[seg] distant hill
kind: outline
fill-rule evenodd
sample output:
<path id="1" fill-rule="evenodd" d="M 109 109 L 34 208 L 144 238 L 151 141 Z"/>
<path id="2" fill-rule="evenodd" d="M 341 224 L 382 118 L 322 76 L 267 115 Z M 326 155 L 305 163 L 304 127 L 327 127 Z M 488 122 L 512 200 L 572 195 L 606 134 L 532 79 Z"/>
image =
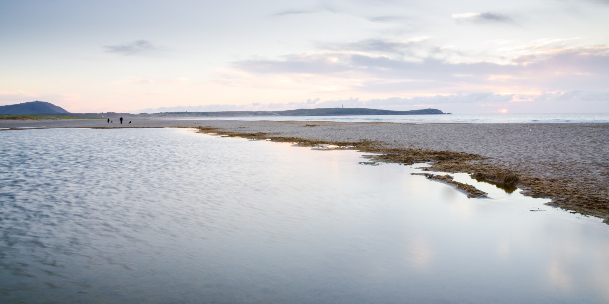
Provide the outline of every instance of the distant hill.
<path id="1" fill-rule="evenodd" d="M 69 112 L 62 108 L 54 105 L 50 103 L 41 101 L 35 101 L 31 102 L 27 102 L 13 105 L 0 106 L 0 114 L 19 115 L 29 115 L 52 114 L 65 114 Z"/>
<path id="2" fill-rule="evenodd" d="M 232 117 L 255 116 L 336 116 L 359 115 L 419 115 L 442 114 L 448 114 L 436 109 L 425 109 L 405 111 L 398 111 L 374 109 L 362 108 L 317 108 L 315 109 L 301 109 L 278 111 L 229 111 L 207 112 L 167 112 L 148 114 L 143 113 L 135 116 L 146 117 Z"/>
<path id="3" fill-rule="evenodd" d="M 379 109 L 357 108 L 317 108 L 315 109 L 301 109 L 281 111 L 276 113 L 283 116 L 331 116 L 354 115 L 415 115 L 438 114 L 445 114 L 441 110 L 435 109 L 424 109 L 404 111 L 383 110 Z"/>

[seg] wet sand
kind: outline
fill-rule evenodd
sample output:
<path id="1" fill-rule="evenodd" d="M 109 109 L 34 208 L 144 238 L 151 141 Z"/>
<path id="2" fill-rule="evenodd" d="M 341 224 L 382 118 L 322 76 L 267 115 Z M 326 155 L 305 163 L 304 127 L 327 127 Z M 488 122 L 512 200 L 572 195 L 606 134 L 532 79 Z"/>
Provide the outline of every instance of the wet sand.
<path id="1" fill-rule="evenodd" d="M 305 145 L 324 144 L 335 144 L 352 147 L 367 152 L 383 153 L 372 160 L 407 164 L 422 161 L 432 161 L 434 165 L 431 170 L 470 173 L 479 178 L 516 186 L 524 190 L 525 195 L 552 198 L 552 205 L 584 214 L 609 219 L 609 128 L 609 124 L 418 124 L 372 123 L 306 122 L 243 121 L 233 120 L 193 120 L 131 119 L 133 124 L 106 123 L 106 120 L 78 119 L 48 121 L 14 121 L 0 120 L 0 128 L 58 128 L 71 127 L 100 128 L 201 127 L 203 132 L 255 138 L 270 138 L 277 141 L 298 141 Z"/>

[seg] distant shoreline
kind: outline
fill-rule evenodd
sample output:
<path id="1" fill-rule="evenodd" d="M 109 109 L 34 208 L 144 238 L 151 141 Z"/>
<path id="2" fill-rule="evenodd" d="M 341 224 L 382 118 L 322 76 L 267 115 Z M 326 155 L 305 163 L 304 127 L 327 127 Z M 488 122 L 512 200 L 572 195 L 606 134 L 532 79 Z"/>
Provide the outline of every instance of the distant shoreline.
<path id="1" fill-rule="evenodd" d="M 43 116 L 82 117 L 97 117 L 112 116 L 146 118 L 153 117 L 157 118 L 162 117 L 168 118 L 191 117 L 241 117 L 264 116 L 342 116 L 365 115 L 432 115 L 449 114 L 437 109 L 420 109 L 403 111 L 363 108 L 323 108 L 301 109 L 274 111 L 224 111 L 202 112 L 190 112 L 186 111 L 176 112 L 142 113 L 137 114 L 109 112 L 103 113 L 70 113 L 63 109 L 47 102 L 36 101 L 4 106 L 0 106 L 0 116 Z"/>
<path id="2" fill-rule="evenodd" d="M 300 142 L 304 145 L 324 144 L 348 145 L 360 151 L 382 153 L 373 161 L 398 163 L 433 162 L 432 170 L 448 172 L 465 172 L 486 180 L 514 182 L 528 196 L 552 198 L 550 205 L 609 220 L 609 150 L 604 146 L 609 140 L 609 123 L 549 123 L 437 124 L 386 123 L 287 121 L 203 120 L 137 119 L 130 125 L 127 118 L 122 126 L 116 121 L 109 125 L 106 120 L 88 119 L 77 119 L 46 121 L 18 121 L 0 120 L 0 128 L 148 128 L 181 127 L 199 128 L 204 132 L 251 138 L 266 138 L 277 141 Z"/>

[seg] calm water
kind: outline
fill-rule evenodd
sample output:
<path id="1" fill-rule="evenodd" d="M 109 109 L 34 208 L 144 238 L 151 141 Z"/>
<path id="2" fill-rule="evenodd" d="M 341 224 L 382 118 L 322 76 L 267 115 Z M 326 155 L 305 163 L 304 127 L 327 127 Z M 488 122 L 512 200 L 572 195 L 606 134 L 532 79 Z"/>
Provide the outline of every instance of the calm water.
<path id="1" fill-rule="evenodd" d="M 408 123 L 609 123 L 609 113 L 589 114 L 570 113 L 568 114 L 461 114 L 439 115 L 367 115 L 345 116 L 283 116 L 261 117 L 241 117 L 237 118 L 233 117 L 214 118 L 207 117 L 199 119 L 206 120 L 210 119 L 231 120 L 235 119 L 244 120 L 260 120 L 283 121 L 330 121 L 353 122 L 385 122 Z M 198 118 L 186 118 L 190 120 Z"/>
<path id="2" fill-rule="evenodd" d="M 446 185 L 411 175 L 415 168 L 391 164 L 376 166 L 358 165 L 362 155 L 354 151 L 316 151 L 287 144 L 211 137 L 184 129 L 51 129 L 0 132 L 0 302 L 75 302 L 126 303 L 130 302 L 223 303 L 464 303 L 609 303 L 609 227 L 597 220 L 546 207 L 544 201 L 506 193 L 488 184 L 477 185 L 491 194 L 492 199 L 470 199 Z M 457 180 L 469 181 L 462 173 Z"/>

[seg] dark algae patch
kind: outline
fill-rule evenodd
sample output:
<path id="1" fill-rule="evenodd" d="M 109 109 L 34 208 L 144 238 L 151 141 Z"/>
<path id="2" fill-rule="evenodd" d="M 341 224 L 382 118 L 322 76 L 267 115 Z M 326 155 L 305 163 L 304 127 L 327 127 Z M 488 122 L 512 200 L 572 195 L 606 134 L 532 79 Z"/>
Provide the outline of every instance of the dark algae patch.
<path id="1" fill-rule="evenodd" d="M 536 177 L 520 169 L 507 169 L 508 165 L 494 162 L 489 158 L 476 154 L 447 150 L 441 151 L 410 148 L 388 148 L 389 145 L 382 142 L 367 140 L 348 142 L 335 142 L 295 137 L 285 137 L 277 133 L 267 133 L 259 132 L 255 133 L 237 132 L 210 127 L 199 127 L 200 132 L 207 133 L 213 133 L 223 136 L 267 140 L 279 142 L 292 142 L 302 146 L 314 147 L 322 145 L 333 145 L 340 149 L 351 149 L 374 154 L 365 156 L 370 160 L 362 164 L 371 165 L 378 163 L 397 163 L 407 165 L 424 162 L 432 165 L 423 170 L 429 171 L 470 174 L 471 177 L 479 181 L 490 183 L 509 192 L 513 192 L 518 188 L 522 189 L 524 195 L 539 198 L 551 198 L 550 206 L 558 207 L 578 213 L 603 218 L 608 224 L 609 214 L 609 199 L 606 189 L 595 187 L 593 183 L 587 183 L 573 180 L 563 176 Z M 428 178 L 437 180 L 440 178 L 427 176 Z M 454 184 L 443 178 L 443 182 Z"/>

